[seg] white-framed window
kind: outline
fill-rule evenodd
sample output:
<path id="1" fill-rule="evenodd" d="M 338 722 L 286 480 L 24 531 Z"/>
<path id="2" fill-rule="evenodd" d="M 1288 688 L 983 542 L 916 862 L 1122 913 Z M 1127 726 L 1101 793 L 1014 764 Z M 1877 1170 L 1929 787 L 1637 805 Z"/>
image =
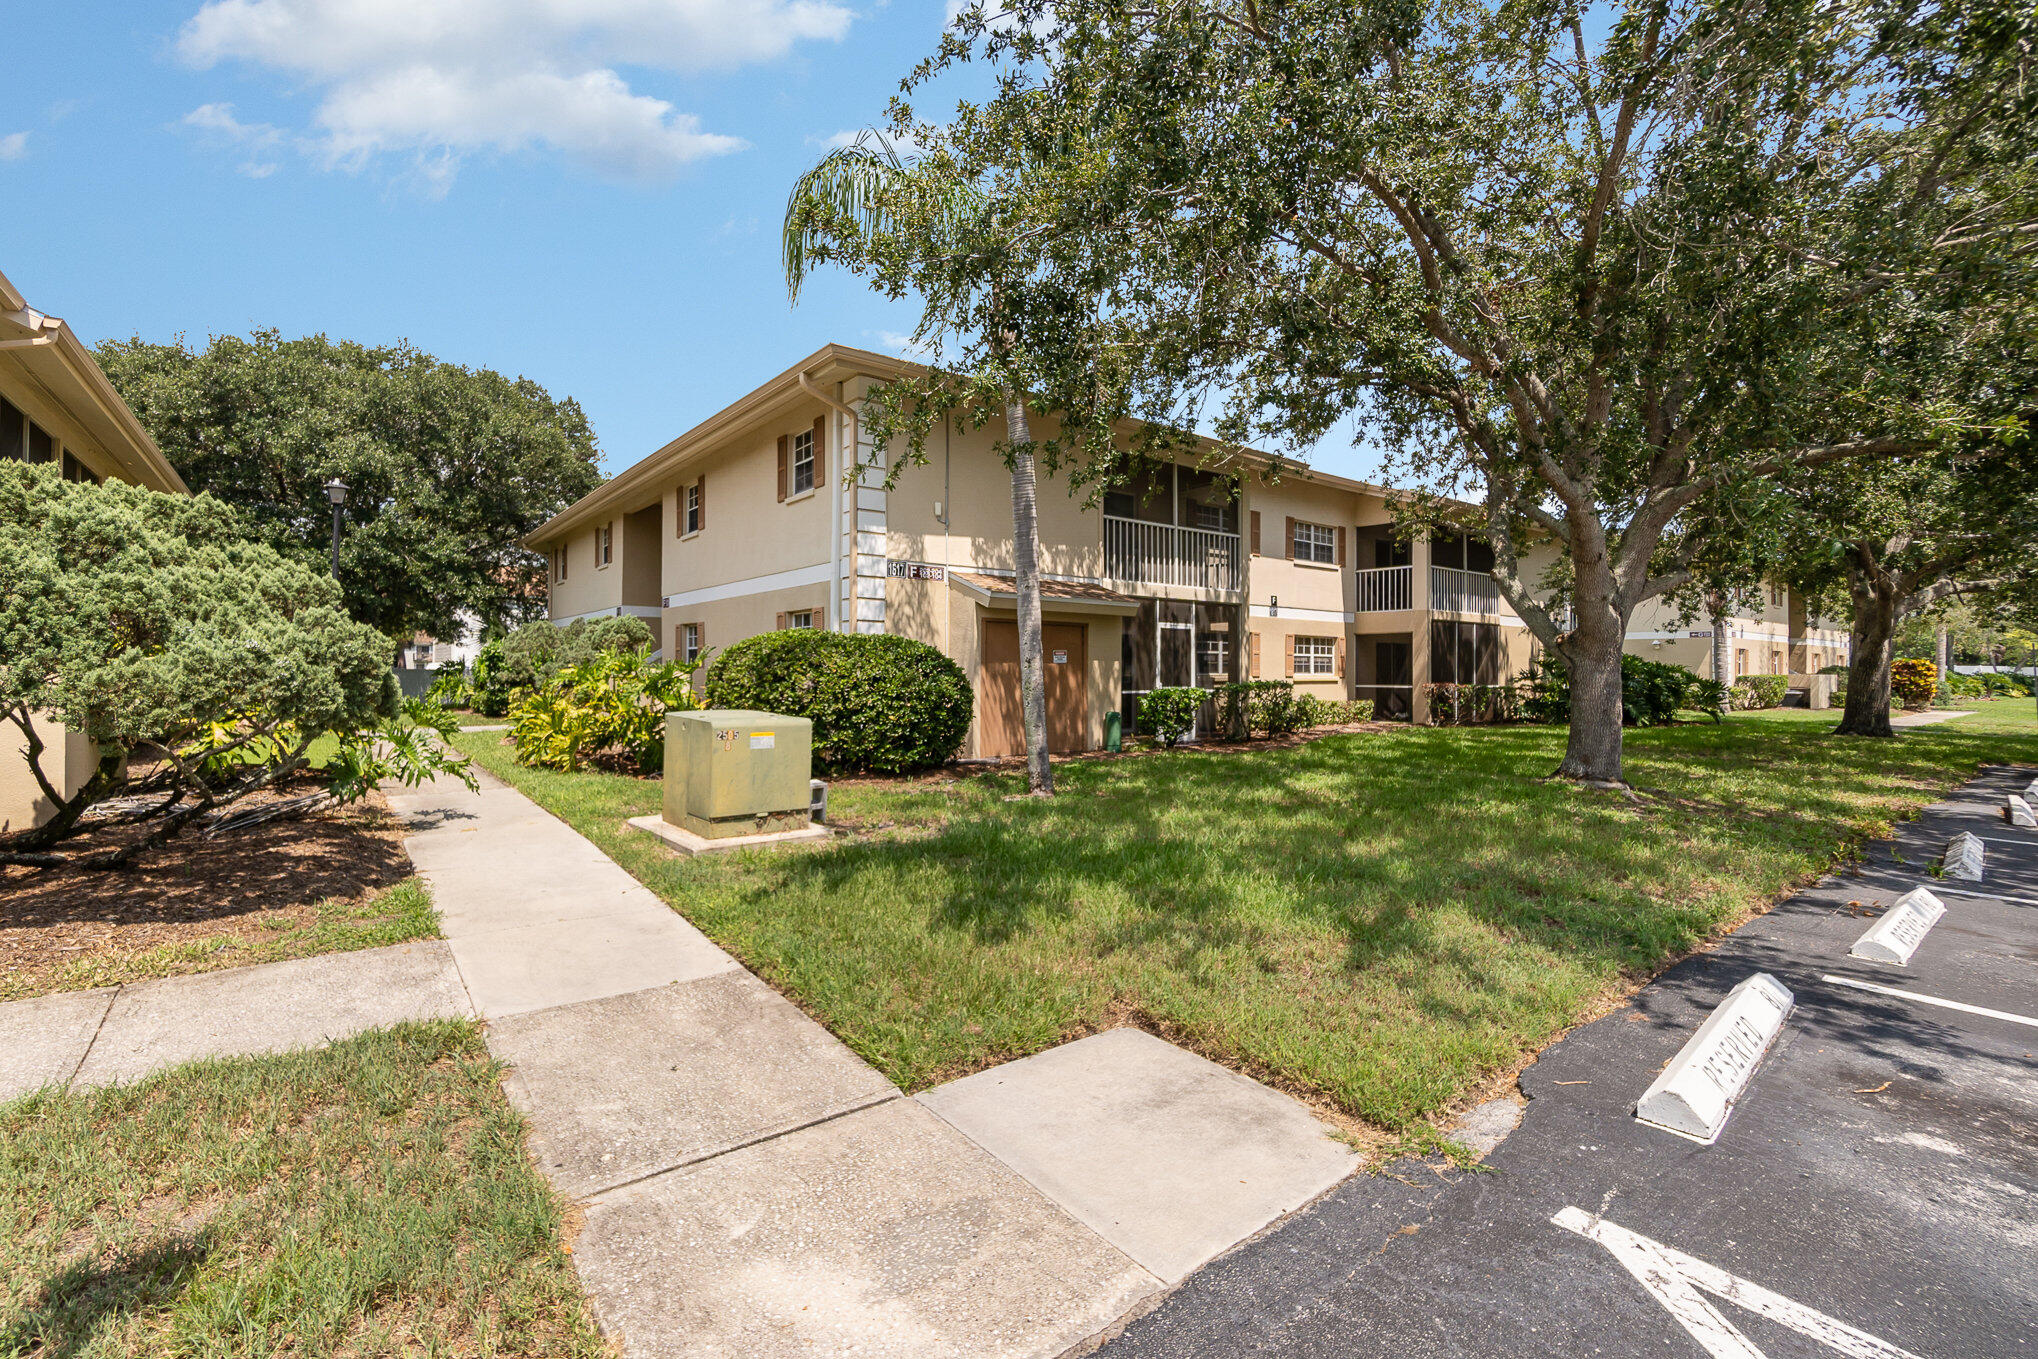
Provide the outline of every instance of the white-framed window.
<path id="1" fill-rule="evenodd" d="M 1298 636 L 1294 639 L 1295 671 L 1296 676 L 1309 675 L 1333 675 L 1335 671 L 1335 639 L 1326 637 L 1310 637 Z"/>
<path id="2" fill-rule="evenodd" d="M 791 495 L 798 495 L 813 491 L 815 484 L 814 434 L 810 429 L 794 435 L 792 440 L 791 475 Z"/>
<path id="3" fill-rule="evenodd" d="M 701 487 L 698 481 L 687 486 L 682 493 L 684 501 L 683 516 L 683 534 L 689 535 L 700 531 L 702 526 L 701 495 Z"/>
<path id="4" fill-rule="evenodd" d="M 701 625 L 697 623 L 685 623 L 678 625 L 675 649 L 680 660 L 690 662 L 698 658 L 701 651 Z"/>
<path id="5" fill-rule="evenodd" d="M 1228 637 L 1222 633 L 1200 633 L 1197 639 L 1197 673 L 1199 678 L 1229 678 L 1230 659 Z"/>
<path id="6" fill-rule="evenodd" d="M 1784 587 L 1772 585 L 1769 589 L 1770 606 L 1780 608 L 1786 604 L 1786 591 Z"/>
<path id="7" fill-rule="evenodd" d="M 1297 521 L 1294 528 L 1294 556 L 1296 560 L 1324 563 L 1334 563 L 1336 558 L 1336 533 L 1333 527 Z"/>
<path id="8" fill-rule="evenodd" d="M 790 629 L 812 628 L 816 626 L 815 621 L 815 610 L 799 610 L 789 611 L 784 615 L 785 620 L 784 627 Z"/>
<path id="9" fill-rule="evenodd" d="M 613 563 L 613 521 L 598 528 L 596 546 L 597 568 L 606 567 Z"/>
<path id="10" fill-rule="evenodd" d="M 562 582 L 567 579 L 567 573 L 568 555 L 566 546 L 562 545 L 554 550 L 554 581 Z"/>
<path id="11" fill-rule="evenodd" d="M 1197 503 L 1192 506 L 1194 526 L 1203 530 L 1230 532 L 1234 530 L 1232 508 L 1226 505 Z"/>

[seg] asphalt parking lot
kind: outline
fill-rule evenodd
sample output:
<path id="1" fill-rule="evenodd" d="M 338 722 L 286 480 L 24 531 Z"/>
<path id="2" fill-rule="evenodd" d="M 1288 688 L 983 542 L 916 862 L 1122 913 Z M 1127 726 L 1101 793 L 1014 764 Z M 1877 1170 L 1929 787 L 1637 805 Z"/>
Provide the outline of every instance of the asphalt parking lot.
<path id="1" fill-rule="evenodd" d="M 1780 905 L 1707 953 L 1679 963 L 1622 1008 L 1552 1045 L 1520 1081 L 1529 1103 L 1521 1125 L 1474 1175 L 1407 1164 L 1351 1180 L 1282 1227 L 1207 1267 L 1101 1351 L 1112 1359 L 1210 1359 L 1214 1356 L 1709 1356 L 1713 1358 L 2038 1356 L 2038 833 L 2003 820 L 2004 796 L 2030 785 L 2038 768 L 1993 767 L 1871 852 L 1863 864 Z M 1635 1102 L 1734 986 L 1764 971 L 1794 992 L 1795 1004 L 1711 1146 L 1636 1122 Z M 1900 895 L 1923 884 L 1947 909 L 1903 966 L 1848 957 L 1857 940 Z M 1980 883 L 1943 881 L 1931 872 L 1949 837 L 1965 829 L 1983 838 L 1987 865 Z"/>

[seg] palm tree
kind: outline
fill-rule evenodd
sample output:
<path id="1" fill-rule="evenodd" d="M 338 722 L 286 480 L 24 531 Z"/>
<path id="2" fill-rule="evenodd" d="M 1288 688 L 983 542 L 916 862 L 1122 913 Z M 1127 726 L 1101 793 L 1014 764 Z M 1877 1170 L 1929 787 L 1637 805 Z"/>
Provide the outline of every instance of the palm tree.
<path id="1" fill-rule="evenodd" d="M 990 199 L 980 186 L 954 171 L 947 159 L 907 161 L 883 134 L 868 129 L 852 143 L 832 150 L 798 180 L 789 197 L 783 227 L 783 258 L 790 296 L 796 304 L 803 281 L 826 259 L 847 259 L 855 272 L 890 270 L 927 278 L 917 263 L 940 260 L 945 268 L 966 257 L 987 260 L 999 255 Z M 1036 463 L 1026 402 L 1021 392 L 1008 383 L 1002 390 L 1011 469 L 1022 716 L 1031 794 L 1046 796 L 1054 791 L 1048 754 L 1038 545 Z M 939 333 L 946 314 L 932 297 L 916 337 Z M 1012 349 L 1011 333 L 1000 328 L 988 337 L 990 352 L 1003 357 Z M 998 288 L 993 282 L 991 314 L 996 316 Z"/>

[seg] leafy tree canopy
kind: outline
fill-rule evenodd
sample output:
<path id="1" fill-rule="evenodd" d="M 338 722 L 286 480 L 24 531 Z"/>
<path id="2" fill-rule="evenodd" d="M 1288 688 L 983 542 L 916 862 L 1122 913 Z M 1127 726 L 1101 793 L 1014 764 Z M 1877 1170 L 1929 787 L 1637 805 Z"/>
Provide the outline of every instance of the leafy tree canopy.
<path id="1" fill-rule="evenodd" d="M 1167 421 L 1214 402 L 1219 431 L 1238 443 L 1304 447 L 1355 415 L 1392 450 L 1397 475 L 1480 504 L 1502 587 L 1521 618 L 1571 667 L 1576 702 L 1563 774 L 1619 778 L 1619 654 L 1633 608 L 1686 583 L 1705 546 L 1705 497 L 1751 493 L 1846 459 L 1913 455 L 2002 421 L 2006 405 L 1974 358 L 2007 347 L 2029 321 L 2038 96 L 2030 9 L 1999 0 L 1952 8 L 1913 0 L 1633 0 L 1590 8 L 1563 0 L 1281 0 L 1012 0 L 966 11 L 908 87 L 964 59 L 999 62 L 997 93 L 934 127 L 896 103 L 893 130 L 939 146 L 1034 226 L 1006 233 L 1071 300 L 1102 285 L 1096 308 L 1032 309 L 1037 324 L 1095 337 L 1097 406 Z M 1537 598 L 1520 559 L 1535 542 L 1555 542 L 1569 560 L 1568 614 Z"/>
<path id="2" fill-rule="evenodd" d="M 216 336 L 202 349 L 132 339 L 101 344 L 98 359 L 115 386 L 191 487 L 231 504 L 260 538 L 293 560 L 329 570 L 331 509 L 321 485 L 336 476 L 350 487 L 343 517 L 339 574 L 352 615 L 390 634 L 458 634 L 457 613 L 470 610 L 491 631 L 542 613 L 545 579 L 543 559 L 519 546 L 522 536 L 599 483 L 596 441 L 586 418 L 572 399 L 556 400 L 536 382 L 440 361 L 406 343 L 377 347 L 313 336 L 288 341 L 270 328 L 246 337 Z"/>

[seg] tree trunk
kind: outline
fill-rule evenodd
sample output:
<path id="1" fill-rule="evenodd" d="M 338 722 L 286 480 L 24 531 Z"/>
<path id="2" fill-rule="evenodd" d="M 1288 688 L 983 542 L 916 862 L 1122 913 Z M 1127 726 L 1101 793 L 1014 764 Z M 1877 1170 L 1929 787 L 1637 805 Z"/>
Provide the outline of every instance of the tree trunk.
<path id="1" fill-rule="evenodd" d="M 1556 776 L 1594 783 L 1624 785 L 1622 766 L 1622 658 L 1628 617 L 1619 605 L 1616 581 L 1604 557 L 1585 563 L 1574 552 L 1575 571 L 1574 602 L 1575 624 L 1559 649 L 1570 676 L 1570 721 L 1566 752 Z"/>
<path id="2" fill-rule="evenodd" d="M 1895 734 L 1890 722 L 1892 644 L 1897 618 L 1897 598 L 1893 582 L 1870 578 L 1857 567 L 1850 567 L 1849 582 L 1853 603 L 1848 693 L 1843 715 L 1835 734 L 1889 738 Z"/>
<path id="3" fill-rule="evenodd" d="M 1711 650 L 1712 678 L 1724 687 L 1730 687 L 1733 681 L 1730 666 L 1730 653 L 1728 633 L 1728 615 L 1724 599 L 1715 596 L 1709 603 L 1712 632 Z"/>
<path id="4" fill-rule="evenodd" d="M 1027 753 L 1029 793 L 1051 796 L 1054 790 L 1048 750 L 1039 565 L 1035 460 L 1030 448 L 1030 424 L 1022 399 L 1007 400 L 1007 433 L 1014 447 L 1012 473 L 1017 621 L 1019 645 L 1022 718 Z"/>
<path id="5" fill-rule="evenodd" d="M 1935 654 L 1938 670 L 1937 694 L 1939 699 L 1950 704 L 1952 700 L 1950 681 L 1952 670 L 1952 652 L 1949 629 L 1942 623 L 1937 629 Z"/>

